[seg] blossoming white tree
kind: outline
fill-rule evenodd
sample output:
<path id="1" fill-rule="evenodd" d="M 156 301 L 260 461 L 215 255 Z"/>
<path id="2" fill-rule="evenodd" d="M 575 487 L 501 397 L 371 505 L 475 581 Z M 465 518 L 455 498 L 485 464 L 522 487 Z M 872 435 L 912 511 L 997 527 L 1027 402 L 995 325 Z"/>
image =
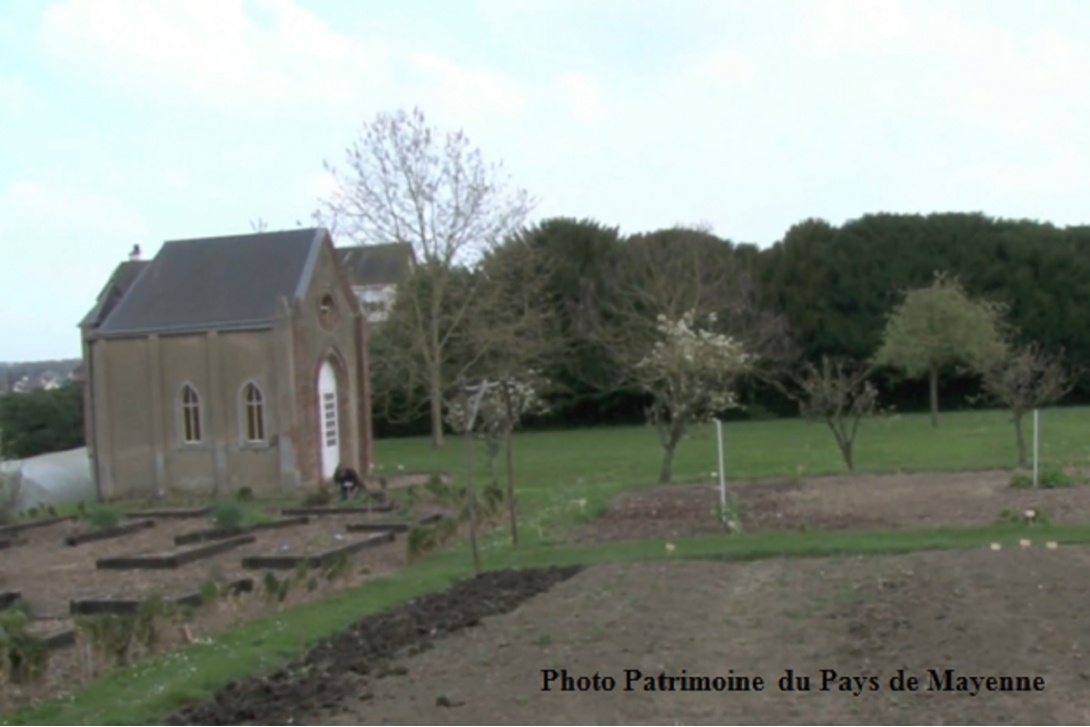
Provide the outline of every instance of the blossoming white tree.
<path id="1" fill-rule="evenodd" d="M 656 428 L 664 453 L 659 479 L 659 483 L 668 483 L 672 480 L 673 461 L 677 446 L 691 424 L 708 420 L 717 413 L 737 405 L 735 386 L 738 377 L 749 370 L 753 362 L 740 343 L 731 337 L 713 330 L 716 320 L 715 314 L 707 315 L 703 326 L 698 325 L 695 313 L 690 310 L 674 321 L 661 314 L 657 317 L 660 336 L 646 356 L 635 366 L 634 377 L 641 388 L 652 397 L 647 412 L 649 420 Z"/>

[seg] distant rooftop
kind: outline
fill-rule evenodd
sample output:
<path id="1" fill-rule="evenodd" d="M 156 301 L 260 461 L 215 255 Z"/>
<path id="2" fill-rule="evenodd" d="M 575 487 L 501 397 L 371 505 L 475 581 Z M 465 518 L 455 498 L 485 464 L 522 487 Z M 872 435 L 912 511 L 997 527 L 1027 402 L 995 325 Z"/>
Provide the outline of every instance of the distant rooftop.
<path id="1" fill-rule="evenodd" d="M 348 274 L 352 284 L 356 286 L 379 285 L 396 285 L 407 275 L 415 259 L 411 243 L 390 243 L 363 245 L 337 248 L 337 253 L 341 263 Z"/>

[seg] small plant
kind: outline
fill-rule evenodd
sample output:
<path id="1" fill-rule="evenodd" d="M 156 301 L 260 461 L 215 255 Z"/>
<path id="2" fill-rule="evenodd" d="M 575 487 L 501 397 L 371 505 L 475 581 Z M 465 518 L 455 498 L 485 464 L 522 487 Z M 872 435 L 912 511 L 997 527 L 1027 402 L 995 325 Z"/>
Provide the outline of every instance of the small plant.
<path id="1" fill-rule="evenodd" d="M 214 504 L 211 513 L 211 518 L 214 525 L 219 528 L 234 529 L 242 529 L 250 524 L 249 512 L 237 500 L 222 500 Z"/>
<path id="2" fill-rule="evenodd" d="M 263 586 L 264 596 L 267 602 L 277 604 L 278 608 L 281 608 L 291 590 L 293 584 L 293 580 L 290 576 L 280 579 L 271 571 L 266 571 L 263 578 Z"/>
<path id="3" fill-rule="evenodd" d="M 425 554 L 435 549 L 437 541 L 435 527 L 424 525 L 417 525 L 410 529 L 406 539 L 408 553 L 410 561 L 414 561 Z"/>
<path id="4" fill-rule="evenodd" d="M 1054 489 L 1071 487 L 1078 483 L 1076 479 L 1067 474 L 1062 467 L 1051 465 L 1046 465 L 1039 470 L 1037 488 L 1042 489 Z M 1033 489 L 1033 482 L 1031 474 L 1019 469 L 1011 476 L 1010 487 L 1021 489 Z"/>
<path id="5" fill-rule="evenodd" d="M 1016 510 L 1009 508 L 1005 509 L 1000 513 L 999 520 L 1002 523 L 1030 525 L 1039 524 L 1044 525 L 1049 524 L 1050 519 L 1046 512 L 1039 508 L 1034 507 L 1023 510 Z"/>
<path id="6" fill-rule="evenodd" d="M 1012 488 L 1024 489 L 1032 487 L 1033 483 L 1031 475 L 1022 470 L 1018 470 L 1013 473 L 1011 477 L 1010 484 Z"/>
<path id="7" fill-rule="evenodd" d="M 123 513 L 119 508 L 103 506 L 95 508 L 88 513 L 87 520 L 90 526 L 96 529 L 106 529 L 116 527 L 122 519 Z"/>
<path id="8" fill-rule="evenodd" d="M 76 617 L 75 624 L 78 636 L 87 643 L 89 650 L 93 656 L 104 659 L 111 665 L 119 667 L 127 664 L 133 639 L 135 618 L 130 616 L 107 614 L 95 614 L 95 615 Z"/>
<path id="9" fill-rule="evenodd" d="M 1065 472 L 1063 468 L 1053 465 L 1049 465 L 1042 468 L 1039 478 L 1039 487 L 1046 489 L 1064 488 L 1074 486 L 1075 480 Z"/>
<path id="10" fill-rule="evenodd" d="M 221 593 L 219 585 L 215 580 L 210 578 L 201 583 L 199 591 L 202 604 L 206 606 L 210 606 L 219 600 Z"/>
<path id="11" fill-rule="evenodd" d="M 294 579 L 299 583 L 303 583 L 307 581 L 310 573 L 310 566 L 307 560 L 303 559 L 297 562 L 293 572 Z"/>
<path id="12" fill-rule="evenodd" d="M 160 594 L 154 594 L 142 603 L 134 619 L 133 628 L 133 641 L 145 650 L 150 652 L 159 645 L 161 636 L 160 627 L 162 622 L 174 619 L 177 615 L 177 605 L 165 599 Z"/>
<path id="13" fill-rule="evenodd" d="M 48 666 L 49 652 L 43 640 L 28 632 L 26 627 L 28 618 L 25 612 L 17 610 L 8 610 L 0 614 L 0 689 L 5 682 L 16 684 L 28 684 L 42 679 Z"/>
<path id="14" fill-rule="evenodd" d="M 503 490 L 498 484 L 493 482 L 488 485 L 483 489 L 482 496 L 482 505 L 487 515 L 491 515 L 496 513 L 502 505 L 504 500 L 504 494 Z"/>
<path id="15" fill-rule="evenodd" d="M 717 520 L 726 532 L 741 532 L 742 529 L 739 502 L 732 498 L 727 501 L 725 507 L 723 503 L 717 504 L 715 511 Z"/>
<path id="16" fill-rule="evenodd" d="M 236 493 L 236 499 L 240 502 L 246 503 L 251 502 L 255 499 L 254 493 L 251 487 L 247 486 L 241 486 Z"/>
<path id="17" fill-rule="evenodd" d="M 346 553 L 340 553 L 325 567 L 324 572 L 326 578 L 329 582 L 333 582 L 339 579 L 347 578 L 350 572 L 351 561 Z"/>
<path id="18" fill-rule="evenodd" d="M 77 516 L 81 519 L 85 519 L 87 515 L 87 511 L 86 502 L 81 500 L 77 504 L 76 508 Z"/>

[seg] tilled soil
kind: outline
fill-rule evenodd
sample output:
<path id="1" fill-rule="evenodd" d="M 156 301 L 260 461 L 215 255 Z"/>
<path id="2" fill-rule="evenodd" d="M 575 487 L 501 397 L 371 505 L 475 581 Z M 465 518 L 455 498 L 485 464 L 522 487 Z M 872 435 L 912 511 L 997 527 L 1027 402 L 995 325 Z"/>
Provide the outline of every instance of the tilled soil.
<path id="1" fill-rule="evenodd" d="M 255 717 L 268 723 L 365 724 L 1086 724 L 1090 716 L 1090 673 L 1085 661 L 1090 645 L 1090 621 L 1084 618 L 1090 580 L 1077 575 L 1090 568 L 1090 551 L 1083 547 L 1047 549 L 1035 541 L 1030 548 L 918 553 L 903 556 L 765 560 L 748 563 L 672 561 L 602 565 L 586 569 L 511 612 L 481 619 L 481 625 L 432 640 L 433 647 L 375 663 L 371 655 L 393 637 L 367 630 L 330 643 L 316 665 L 330 685 L 324 693 L 302 666 L 264 683 L 266 694 L 247 687 L 229 708 L 192 713 L 189 721 Z M 947 669 L 955 676 L 1020 676 L 1041 680 L 1042 690 L 1017 692 L 941 687 Z M 661 683 L 658 676 L 762 677 L 764 689 L 693 690 Z M 413 611 L 413 629 L 428 633 L 444 609 L 439 600 L 432 609 Z M 782 690 L 779 681 L 788 670 L 809 680 L 809 689 Z M 891 681 L 900 671 L 919 680 L 916 690 L 898 690 Z M 403 616 L 395 613 L 373 623 L 404 630 Z M 594 676 L 615 679 L 614 689 L 593 689 Z M 296 700 L 327 704 L 320 709 L 299 709 Z M 364 678 L 351 673 L 354 666 L 370 670 Z M 459 616 L 442 624 L 469 620 Z"/>
<path id="2" fill-rule="evenodd" d="M 1010 488 L 1010 472 L 998 471 L 974 472 L 842 476 L 730 484 L 730 496 L 736 501 L 742 528 L 749 532 L 772 530 L 819 531 L 883 529 L 910 529 L 983 526 L 998 523 L 1004 510 L 1020 512 L 1031 507 L 1044 513 L 1052 523 L 1075 524 L 1090 521 L 1090 486 L 1045 490 Z M 666 538 L 723 532 L 716 513 L 720 495 L 716 484 L 658 486 L 626 493 L 609 504 L 607 511 L 593 522 L 576 530 L 571 538 L 574 542 L 591 543 L 659 537 Z"/>
<path id="3" fill-rule="evenodd" d="M 345 632 L 318 644 L 304 656 L 267 675 L 226 685 L 210 702 L 186 707 L 168 718 L 166 725 L 316 724 L 348 713 L 374 696 L 367 690 L 371 680 L 404 673 L 404 667 L 391 664 L 396 656 L 410 657 L 430 649 L 436 639 L 480 624 L 484 618 L 510 612 L 529 599 L 578 573 L 579 567 L 490 572 L 460 582 L 447 591 L 422 596 L 394 610 L 367 617 Z"/>

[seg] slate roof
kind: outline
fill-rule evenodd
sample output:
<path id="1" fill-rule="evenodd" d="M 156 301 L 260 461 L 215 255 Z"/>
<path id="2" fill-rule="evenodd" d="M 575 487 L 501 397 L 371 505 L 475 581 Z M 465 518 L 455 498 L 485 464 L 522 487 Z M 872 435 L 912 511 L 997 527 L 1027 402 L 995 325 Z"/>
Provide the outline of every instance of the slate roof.
<path id="1" fill-rule="evenodd" d="M 93 307 L 79 323 L 79 327 L 98 326 L 117 304 L 131 286 L 139 274 L 150 262 L 139 260 L 120 263 L 100 293 Z"/>
<path id="2" fill-rule="evenodd" d="M 411 243 L 396 243 L 373 244 L 338 248 L 337 252 L 340 262 L 346 271 L 353 286 L 384 285 L 395 285 L 401 281 L 409 271 L 414 258 L 413 249 Z"/>
<path id="3" fill-rule="evenodd" d="M 241 330 L 269 328 L 276 318 L 278 302 L 282 296 L 290 299 L 301 296 L 312 273 L 322 241 L 329 233 L 320 227 L 276 232 L 166 242 L 156 256 L 135 280 L 127 294 L 99 327 L 97 333 L 104 337 L 134 336 L 155 333 L 181 333 L 214 330 Z"/>

